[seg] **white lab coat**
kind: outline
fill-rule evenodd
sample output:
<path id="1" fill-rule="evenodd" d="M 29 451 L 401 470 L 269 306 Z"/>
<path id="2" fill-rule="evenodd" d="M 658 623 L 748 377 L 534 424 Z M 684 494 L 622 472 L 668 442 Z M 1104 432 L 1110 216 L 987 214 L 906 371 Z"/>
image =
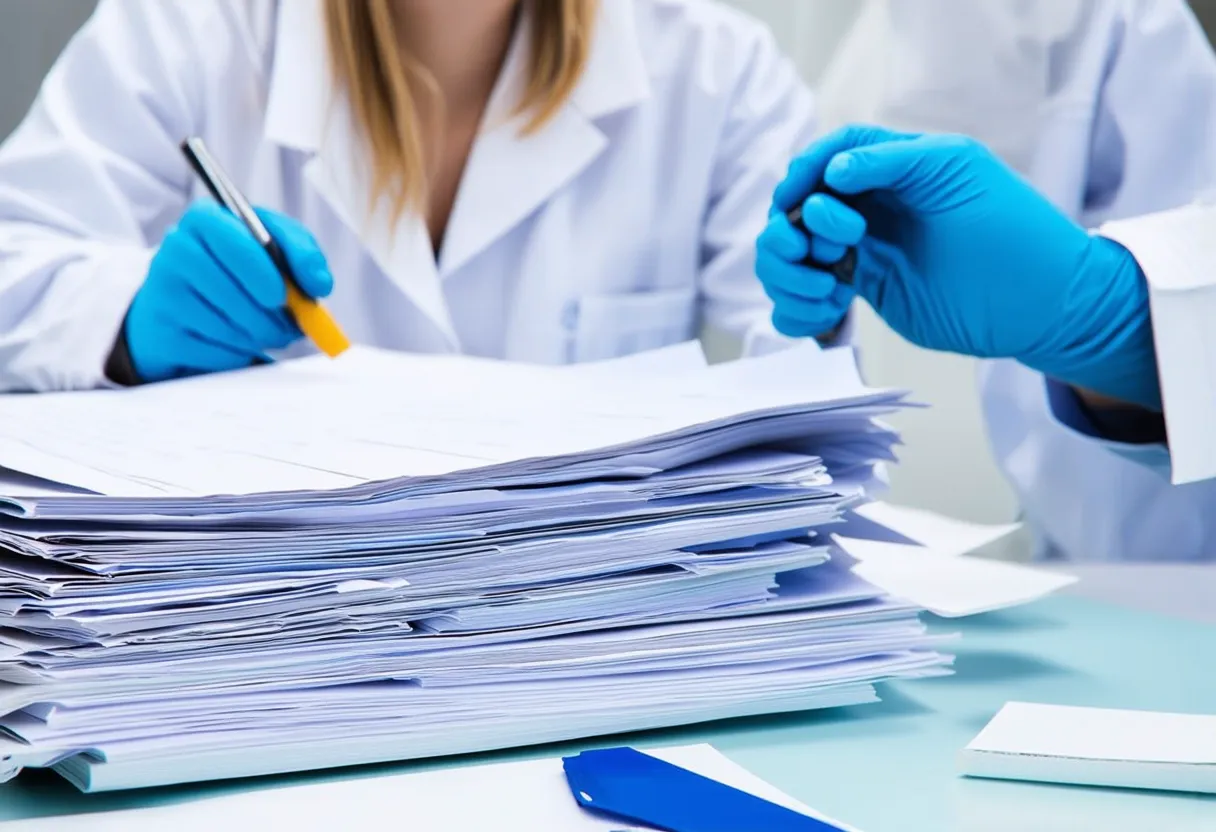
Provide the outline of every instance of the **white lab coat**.
<path id="1" fill-rule="evenodd" d="M 876 0 L 868 4 L 829 72 L 821 97 L 824 126 L 851 120 L 876 121 L 907 129 L 966 132 L 990 144 L 1065 210 L 1089 227 L 1186 204 L 1216 187 L 1216 63 L 1204 34 L 1182 0 Z M 1082 560 L 1216 560 L 1216 480 L 1172 486 L 1160 463 L 1167 455 L 1163 448 L 1120 446 L 1088 436 L 1050 405 L 1044 377 L 1012 362 L 992 362 L 981 369 L 981 388 L 992 446 L 1038 536 L 1040 556 Z M 1164 379 L 1184 369 L 1216 385 L 1215 318 L 1203 316 L 1203 303 L 1162 305 L 1154 286 L 1154 315 Z M 1216 424 L 1216 412 L 1183 401 L 1167 383 L 1166 402 L 1175 470 L 1180 481 L 1216 476 L 1210 453 L 1191 438 Z M 1187 346 L 1160 349 L 1161 332 L 1195 333 Z M 1138 247 L 1145 249 L 1144 235 L 1135 235 Z M 1157 283 L 1167 279 L 1158 265 Z"/>
<path id="2" fill-rule="evenodd" d="M 422 218 L 410 214 L 394 226 L 367 211 L 369 183 L 363 150 L 341 101 L 331 108 L 320 0 L 105 0 L 52 70 L 29 117 L 0 151 L 0 389 L 90 388 L 104 383 L 102 365 L 159 241 L 192 199 L 204 196 L 177 148 L 184 137 L 199 133 L 252 202 L 294 215 L 314 232 L 329 260 L 337 285 L 326 305 L 355 342 L 408 351 L 466 353 L 528 362 L 561 363 L 607 358 L 694 338 L 702 323 L 737 337 L 768 337 L 770 306 L 754 276 L 754 241 L 766 220 L 772 189 L 814 130 L 811 96 L 760 23 L 710 0 L 611 0 L 601 3 L 591 58 L 571 100 L 542 131 L 523 138 L 512 112 L 527 71 L 526 26 L 519 28 L 468 163 L 437 263 Z"/>

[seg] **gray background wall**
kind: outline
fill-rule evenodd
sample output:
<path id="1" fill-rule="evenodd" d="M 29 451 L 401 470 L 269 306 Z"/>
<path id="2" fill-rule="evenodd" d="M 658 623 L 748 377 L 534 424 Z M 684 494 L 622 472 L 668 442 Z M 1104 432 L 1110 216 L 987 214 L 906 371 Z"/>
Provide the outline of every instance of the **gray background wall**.
<path id="1" fill-rule="evenodd" d="M 898 425 L 908 443 L 901 453 L 904 463 L 893 471 L 893 499 L 978 521 L 1001 522 L 1012 518 L 1017 509 L 1011 494 L 989 457 L 982 430 L 972 361 L 922 352 L 904 344 L 863 308 L 858 317 L 867 376 L 872 383 L 913 388 L 919 400 L 933 404 L 932 410 L 899 416 Z M 0 0 L 0 138 L 8 134 L 20 121 L 36 92 L 43 74 L 75 30 L 92 11 L 96 0 Z M 729 0 L 740 7 L 766 20 L 812 84 L 829 61 L 838 39 L 847 31 L 860 4 L 858 0 Z M 1211 33 L 1216 31 L 1216 0 L 1192 0 L 1192 5 Z"/>
<path id="2" fill-rule="evenodd" d="M 1216 29 L 1216 0 L 1190 0 L 1190 4 L 1204 25 L 1210 36 Z"/>
<path id="3" fill-rule="evenodd" d="M 5 136 L 18 124 L 36 93 L 43 75 L 70 37 L 92 11 L 95 0 L 0 0 L 0 136 Z"/>

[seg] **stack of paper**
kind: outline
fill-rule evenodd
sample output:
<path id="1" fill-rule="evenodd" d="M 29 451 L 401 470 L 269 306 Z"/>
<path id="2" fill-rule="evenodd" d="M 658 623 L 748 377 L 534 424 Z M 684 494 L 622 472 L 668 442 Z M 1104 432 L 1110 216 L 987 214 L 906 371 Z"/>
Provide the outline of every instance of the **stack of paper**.
<path id="1" fill-rule="evenodd" d="M 708 369 L 695 346 L 584 368 L 538 368 L 467 359 L 356 351 L 333 363 L 322 358 L 134 390 L 0 399 L 0 554 L 0 757 L 8 777 L 27 766 L 53 766 L 85 789 L 121 788 L 463 752 L 737 716 L 872 701 L 875 681 L 944 673 L 947 665 L 909 602 L 894 600 L 830 556 L 830 527 L 858 500 L 897 437 L 875 419 L 899 405 L 899 394 L 865 389 L 848 351 L 823 352 L 811 347 Z"/>

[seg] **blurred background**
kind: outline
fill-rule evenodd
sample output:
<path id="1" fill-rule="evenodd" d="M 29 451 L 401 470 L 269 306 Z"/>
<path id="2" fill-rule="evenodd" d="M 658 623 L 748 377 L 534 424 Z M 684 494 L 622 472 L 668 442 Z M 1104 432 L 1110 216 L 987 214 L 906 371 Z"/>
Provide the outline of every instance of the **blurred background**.
<path id="1" fill-rule="evenodd" d="M 905 414 L 895 420 L 905 436 L 902 464 L 892 470 L 893 500 L 980 522 L 1003 522 L 1014 518 L 1018 510 L 1011 492 L 990 458 L 983 431 L 973 361 L 929 353 L 906 345 L 863 308 L 859 313 L 863 364 L 870 383 L 912 389 L 917 399 L 933 406 L 929 411 Z M 6 136 L 19 122 L 36 93 L 42 77 L 69 38 L 91 13 L 95 0 L 0 0 L 0 136 Z M 862 4 L 857 0 L 729 0 L 737 6 L 767 21 L 812 86 L 821 78 L 838 45 L 854 23 Z M 1216 31 L 1216 0 L 1192 0 L 1191 4 L 1210 34 Z M 733 348 L 710 337 L 707 345 L 711 354 L 726 355 Z"/>

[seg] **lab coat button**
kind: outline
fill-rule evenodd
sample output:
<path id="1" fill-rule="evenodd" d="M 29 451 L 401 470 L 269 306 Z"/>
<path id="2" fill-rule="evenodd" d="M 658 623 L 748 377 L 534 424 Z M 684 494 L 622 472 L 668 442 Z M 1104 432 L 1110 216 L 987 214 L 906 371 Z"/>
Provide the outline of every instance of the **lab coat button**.
<path id="1" fill-rule="evenodd" d="M 572 332 L 577 329 L 579 321 L 579 304 L 577 300 L 570 300 L 565 305 L 562 312 L 561 319 L 563 328 L 568 332 Z"/>

